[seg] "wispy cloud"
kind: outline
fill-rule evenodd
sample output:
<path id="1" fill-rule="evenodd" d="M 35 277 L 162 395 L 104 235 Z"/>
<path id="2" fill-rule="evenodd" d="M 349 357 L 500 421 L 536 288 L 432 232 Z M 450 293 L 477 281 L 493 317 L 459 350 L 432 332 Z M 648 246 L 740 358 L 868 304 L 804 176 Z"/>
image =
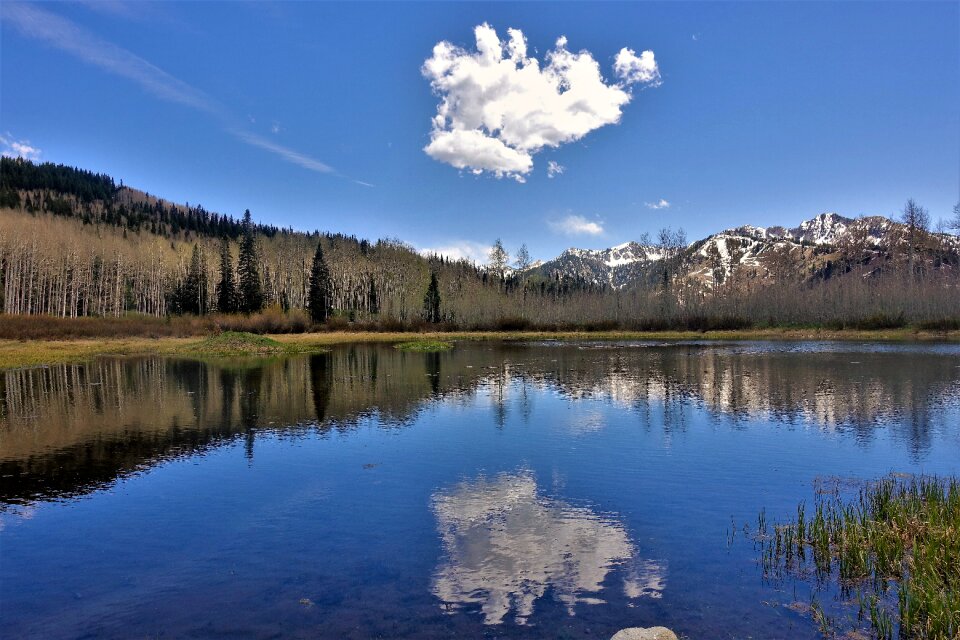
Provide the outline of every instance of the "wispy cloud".
<path id="1" fill-rule="evenodd" d="M 31 145 L 28 140 L 17 140 L 9 132 L 4 135 L 0 135 L 0 155 L 13 158 L 20 157 L 33 161 L 38 160 L 41 154 L 41 150 Z"/>
<path id="2" fill-rule="evenodd" d="M 255 134 L 246 131 L 230 130 L 231 135 L 248 144 L 271 152 L 294 164 L 313 171 L 324 173 L 336 173 L 336 170 L 327 164 L 284 146 L 273 142 Z"/>
<path id="3" fill-rule="evenodd" d="M 555 161 L 551 160 L 547 162 L 547 174 L 548 178 L 552 178 L 565 172 L 566 168 L 562 165 Z"/>
<path id="4" fill-rule="evenodd" d="M 25 36 L 38 40 L 108 72 L 131 81 L 159 99 L 188 107 L 216 118 L 227 133 L 247 144 L 272 153 L 289 162 L 312 171 L 344 177 L 328 164 L 297 151 L 265 139 L 259 135 L 239 129 L 239 120 L 223 105 L 202 91 L 179 79 L 134 53 L 107 41 L 55 13 L 28 4 L 7 2 L 3 4 L 2 13 L 4 22 L 9 23 Z M 279 132 L 279 125 L 274 125 L 274 133 Z"/>
<path id="5" fill-rule="evenodd" d="M 580 215 L 569 215 L 561 219 L 547 222 L 552 230 L 569 236 L 580 235 L 601 235 L 604 231 L 602 224 L 596 221 L 591 221 Z"/>
<path id="6" fill-rule="evenodd" d="M 154 17 L 155 11 L 151 11 L 156 5 L 153 3 L 126 1 L 127 0 L 78 0 L 79 4 L 90 10 L 101 14 L 133 21 L 142 21 L 149 17 Z"/>
<path id="7" fill-rule="evenodd" d="M 133 53 L 100 38 L 57 14 L 23 3 L 5 3 L 3 10 L 3 19 L 17 28 L 23 35 L 39 40 L 109 72 L 135 82 L 147 91 L 164 100 L 185 105 L 210 114 L 223 115 L 224 108 L 201 91 L 180 80 Z"/>
<path id="8" fill-rule="evenodd" d="M 672 204 L 665 199 L 661 198 L 656 202 L 646 202 L 644 203 L 647 208 L 656 210 L 669 208 Z"/>

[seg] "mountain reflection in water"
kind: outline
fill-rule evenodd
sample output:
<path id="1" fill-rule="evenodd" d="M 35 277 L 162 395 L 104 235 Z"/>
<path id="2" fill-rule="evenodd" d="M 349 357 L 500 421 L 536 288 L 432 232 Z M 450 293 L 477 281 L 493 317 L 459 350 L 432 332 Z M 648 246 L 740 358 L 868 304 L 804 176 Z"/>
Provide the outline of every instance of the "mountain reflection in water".
<path id="1" fill-rule="evenodd" d="M 821 344 L 812 352 L 786 344 L 754 343 L 706 344 L 461 344 L 451 352 L 427 354 L 399 352 L 386 345 L 353 345 L 314 355 L 288 358 L 196 361 L 172 358 L 101 359 L 92 363 L 11 370 L 0 373 L 0 501 L 15 503 L 88 492 L 167 458 L 192 454 L 243 437 L 248 458 L 254 455 L 256 433 L 268 431 L 288 438 L 349 431 L 368 418 L 387 429 L 409 425 L 423 408 L 436 401 L 467 402 L 486 386 L 493 387 L 492 422 L 502 426 L 511 394 L 524 393 L 531 385 L 573 399 L 598 398 L 637 412 L 662 407 L 662 429 L 682 428 L 682 408 L 692 402 L 720 418 L 736 421 L 760 418 L 830 430 L 853 431 L 858 441 L 869 442 L 876 427 L 886 425 L 917 455 L 926 449 L 942 409 L 960 397 L 960 371 L 957 346 L 905 347 Z M 583 433 L 602 428 L 603 424 L 586 421 L 573 427 Z"/>
<path id="2" fill-rule="evenodd" d="M 433 593 L 453 612 L 467 605 L 480 605 L 485 624 L 499 624 L 514 609 L 516 622 L 523 624 L 533 613 L 534 603 L 550 590 L 572 616 L 577 603 L 597 603 L 603 601 L 587 594 L 599 594 L 606 576 L 616 564 L 631 564 L 636 552 L 623 526 L 613 518 L 604 518 L 587 508 L 577 507 L 540 495 L 535 478 L 529 471 L 522 470 L 488 479 L 481 477 L 434 494 L 432 504 L 446 557 L 437 571 L 433 583 Z M 654 563 L 646 563 L 641 569 L 628 571 L 622 588 L 628 597 L 659 596 L 664 584 L 661 569 Z"/>

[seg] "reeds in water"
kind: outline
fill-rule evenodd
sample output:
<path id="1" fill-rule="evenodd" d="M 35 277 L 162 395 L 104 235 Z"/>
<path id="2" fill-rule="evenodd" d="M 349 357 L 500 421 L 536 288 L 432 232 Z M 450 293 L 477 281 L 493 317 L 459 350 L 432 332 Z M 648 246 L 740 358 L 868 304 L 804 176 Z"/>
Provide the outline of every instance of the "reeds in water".
<path id="1" fill-rule="evenodd" d="M 839 490 L 817 495 L 811 518 L 806 512 L 806 505 L 800 502 L 795 519 L 768 527 L 765 511 L 759 514 L 757 540 L 760 545 L 764 576 L 778 579 L 786 575 L 813 580 L 817 591 L 835 587 L 841 602 L 858 606 L 856 621 L 877 639 L 905 638 L 954 640 L 960 638 L 960 480 L 955 478 L 917 477 L 890 477 L 862 486 L 855 496 Z M 825 634 L 832 634 L 837 623 L 827 618 L 819 602 L 812 610 L 819 612 L 817 620 Z"/>

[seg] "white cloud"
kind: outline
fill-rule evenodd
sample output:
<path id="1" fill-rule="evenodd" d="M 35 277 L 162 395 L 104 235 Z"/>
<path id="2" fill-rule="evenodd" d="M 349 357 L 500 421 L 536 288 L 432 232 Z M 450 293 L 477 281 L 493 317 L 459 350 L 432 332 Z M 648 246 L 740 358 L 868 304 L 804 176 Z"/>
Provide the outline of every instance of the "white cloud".
<path id="1" fill-rule="evenodd" d="M 549 226 L 556 232 L 568 235 L 598 235 L 603 234 L 604 230 L 601 224 L 597 222 L 588 220 L 582 216 L 576 215 L 569 215 L 561 219 L 548 222 Z"/>
<path id="2" fill-rule="evenodd" d="M 672 204 L 666 200 L 662 198 L 656 202 L 646 202 L 644 203 L 647 208 L 656 210 L 669 208 Z"/>
<path id="3" fill-rule="evenodd" d="M 273 134 L 278 134 L 280 133 L 282 129 L 280 125 L 277 121 L 274 121 L 271 126 L 270 129 Z"/>
<path id="4" fill-rule="evenodd" d="M 625 47 L 615 56 L 614 71 L 626 84 L 645 84 L 651 86 L 658 86 L 662 83 L 658 66 L 653 51 L 649 50 L 644 50 L 638 58 L 633 50 Z"/>
<path id="5" fill-rule="evenodd" d="M 466 260 L 478 264 L 487 264 L 492 245 L 466 240 L 456 240 L 433 247 L 427 247 L 419 249 L 419 253 L 426 256 L 433 255 L 438 255 L 453 260 Z"/>
<path id="6" fill-rule="evenodd" d="M 498 177 L 510 177 L 520 181 L 532 170 L 534 154 L 543 149 L 578 140 L 599 127 L 619 122 L 622 107 L 631 101 L 628 86 L 657 71 L 652 52 L 644 52 L 634 63 L 624 56 L 625 75 L 621 83 L 607 83 L 601 74 L 599 64 L 588 51 L 570 52 L 565 36 L 558 39 L 554 48 L 546 53 L 543 63 L 527 54 L 527 41 L 520 30 L 508 29 L 508 41 L 501 41 L 494 29 L 485 23 L 475 28 L 476 51 L 469 51 L 444 41 L 437 44 L 421 70 L 440 100 L 433 122 L 430 143 L 423 149 L 432 158 L 475 173 L 489 172 Z M 630 50 L 624 48 L 618 56 L 618 61 Z"/>
<path id="7" fill-rule="evenodd" d="M 435 131 L 431 142 L 425 149 L 429 155 L 435 159 L 449 164 L 459 169 L 465 169 L 477 174 L 490 171 L 499 177 L 503 175 L 512 175 L 522 182 L 524 175 L 532 169 L 532 159 L 529 155 L 511 148 L 498 139 L 486 135 L 478 130 L 454 130 L 452 131 Z"/>
<path id="8" fill-rule="evenodd" d="M 552 178 L 565 172 L 566 168 L 555 161 L 550 160 L 547 164 L 547 174 L 548 178 Z"/>
<path id="9" fill-rule="evenodd" d="M 38 161 L 41 154 L 41 150 L 33 146 L 26 140 L 16 140 L 8 132 L 5 136 L 0 136 L 0 155 L 13 158 L 20 157 L 29 160 L 34 161 Z"/>

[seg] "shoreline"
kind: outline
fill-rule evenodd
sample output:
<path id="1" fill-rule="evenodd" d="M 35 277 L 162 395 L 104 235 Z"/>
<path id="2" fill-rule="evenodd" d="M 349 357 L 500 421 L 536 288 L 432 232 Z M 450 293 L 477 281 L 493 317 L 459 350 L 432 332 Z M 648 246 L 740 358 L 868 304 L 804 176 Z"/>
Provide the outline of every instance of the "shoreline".
<path id="1" fill-rule="evenodd" d="M 309 351 L 342 344 L 398 343 L 416 340 L 461 341 L 625 341 L 630 340 L 701 341 L 752 340 L 814 341 L 938 342 L 960 342 L 960 331 L 925 331 L 910 328 L 867 330 L 789 329 L 710 330 L 706 332 L 682 331 L 639 332 L 635 331 L 562 331 L 556 332 L 534 331 L 380 332 L 336 332 L 289 334 L 268 334 L 269 338 L 290 349 L 292 353 Z M 174 355 L 197 356 L 196 346 L 209 336 L 190 337 L 132 337 L 65 339 L 0 340 L 0 370 L 23 367 L 82 362 L 99 356 Z M 258 355 L 241 353 L 233 355 Z"/>

